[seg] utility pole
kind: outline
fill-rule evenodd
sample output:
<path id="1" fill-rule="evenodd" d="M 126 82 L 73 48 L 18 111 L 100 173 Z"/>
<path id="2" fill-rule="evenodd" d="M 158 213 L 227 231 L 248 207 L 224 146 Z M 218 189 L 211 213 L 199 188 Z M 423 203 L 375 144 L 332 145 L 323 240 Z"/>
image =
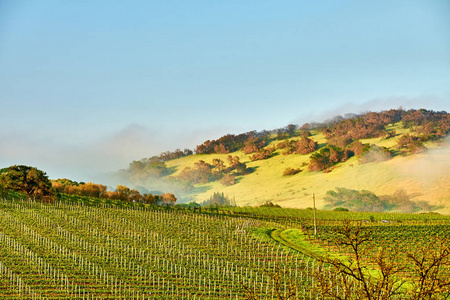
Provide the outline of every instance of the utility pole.
<path id="1" fill-rule="evenodd" d="M 313 208 L 314 224 L 314 235 L 316 239 L 317 236 L 317 231 L 316 216 L 316 212 L 315 199 L 315 195 L 313 192 Z"/>

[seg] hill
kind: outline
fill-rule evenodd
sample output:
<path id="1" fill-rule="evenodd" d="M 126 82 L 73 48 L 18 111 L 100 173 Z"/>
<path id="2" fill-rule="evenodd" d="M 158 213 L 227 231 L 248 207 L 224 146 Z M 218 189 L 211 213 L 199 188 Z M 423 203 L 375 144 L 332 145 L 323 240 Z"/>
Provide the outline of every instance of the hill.
<path id="1" fill-rule="evenodd" d="M 175 193 L 182 202 L 202 202 L 219 192 L 235 200 L 237 205 L 257 206 L 269 201 L 285 207 L 304 208 L 312 206 L 312 198 L 314 193 L 318 207 L 330 207 L 330 192 L 340 188 L 358 191 L 370 191 L 382 200 L 402 202 L 390 210 L 403 211 L 434 210 L 445 213 L 450 213 L 450 152 L 446 137 L 450 130 L 450 116 L 445 112 L 435 112 L 422 109 L 405 111 L 400 109 L 381 112 L 372 112 L 361 115 L 349 115 L 318 124 L 291 125 L 281 129 L 259 132 L 251 132 L 239 135 L 227 135 L 217 140 L 207 141 L 192 151 L 187 150 L 163 153 L 159 156 L 132 162 L 127 170 L 122 170 L 114 176 L 121 182 L 149 191 L 163 190 Z"/>

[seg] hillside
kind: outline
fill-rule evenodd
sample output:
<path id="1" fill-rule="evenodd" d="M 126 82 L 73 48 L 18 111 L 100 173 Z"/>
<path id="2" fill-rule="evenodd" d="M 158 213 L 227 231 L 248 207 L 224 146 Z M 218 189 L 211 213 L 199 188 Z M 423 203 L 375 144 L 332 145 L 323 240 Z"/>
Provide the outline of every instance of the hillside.
<path id="1" fill-rule="evenodd" d="M 315 193 L 317 207 L 324 207 L 326 192 L 340 188 L 371 191 L 378 196 L 400 194 L 406 195 L 411 202 L 427 202 L 433 210 L 444 213 L 450 213 L 450 151 L 445 137 L 449 130 L 449 115 L 444 112 L 437 113 L 424 110 L 412 111 L 392 110 L 388 112 L 374 113 L 348 118 L 338 118 L 331 122 L 319 124 L 307 130 L 308 126 L 297 127 L 288 135 L 289 125 L 280 139 L 280 131 L 265 132 L 262 138 L 260 133 L 252 134 L 251 138 L 240 142 L 240 146 L 256 145 L 255 151 L 248 154 L 248 148 L 241 148 L 236 151 L 227 151 L 227 143 L 220 144 L 215 141 L 208 141 L 203 144 L 215 149 L 206 151 L 207 147 L 200 148 L 205 152 L 214 152 L 199 154 L 198 146 L 195 154 L 184 155 L 174 159 L 168 159 L 163 162 L 167 172 L 157 178 L 132 169 L 132 163 L 129 169 L 120 171 L 120 178 L 129 184 L 150 190 L 155 188 L 155 183 L 160 183 L 162 189 L 175 192 L 181 202 L 202 202 L 218 192 L 223 193 L 228 197 L 234 199 L 237 205 L 257 206 L 269 201 L 285 207 L 304 208 L 312 206 L 312 197 Z M 238 171 L 229 167 L 234 184 L 226 185 L 213 176 L 203 182 L 180 182 L 192 169 L 209 168 L 214 176 L 218 160 L 224 162 L 220 172 L 227 171 L 227 160 L 230 155 L 246 166 L 246 171 Z M 288 140 L 293 144 L 302 139 L 301 134 L 306 131 L 316 146 L 314 151 L 307 154 L 286 154 L 286 148 L 279 149 L 280 142 Z M 329 148 L 339 152 L 340 158 L 319 170 L 311 170 L 312 158 Z M 259 160 L 252 160 L 251 156 L 269 149 L 268 155 Z M 301 169 L 294 175 L 283 176 L 286 168 Z M 367 147 L 359 155 L 354 145 L 358 141 Z M 388 153 L 388 158 L 377 159 L 380 153 Z M 265 141 L 264 146 L 258 147 L 260 141 Z M 367 160 L 374 153 L 376 159 Z M 401 143 L 409 138 L 409 143 Z M 226 141 L 223 137 L 217 141 Z M 356 131 L 359 126 L 364 129 Z M 364 164 L 361 156 L 366 158 Z"/>

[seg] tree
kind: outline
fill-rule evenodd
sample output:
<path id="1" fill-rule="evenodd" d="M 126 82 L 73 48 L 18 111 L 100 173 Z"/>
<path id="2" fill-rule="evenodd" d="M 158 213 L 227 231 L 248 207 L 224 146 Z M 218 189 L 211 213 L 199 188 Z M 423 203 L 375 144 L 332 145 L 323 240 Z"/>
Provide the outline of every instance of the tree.
<path id="1" fill-rule="evenodd" d="M 249 170 L 246 165 L 245 163 L 240 162 L 239 158 L 238 156 L 234 156 L 228 155 L 227 159 L 229 163 L 229 167 L 226 169 L 225 170 L 226 173 L 228 173 L 234 170 L 239 174 L 245 174 L 249 172 Z"/>
<path id="2" fill-rule="evenodd" d="M 288 137 L 292 137 L 295 136 L 295 132 L 298 128 L 298 125 L 292 124 L 290 124 L 286 126 L 286 133 L 290 136 Z"/>
<path id="3" fill-rule="evenodd" d="M 295 143 L 295 148 L 294 152 L 297 154 L 308 154 L 314 152 L 317 148 L 317 143 L 307 137 L 303 137 Z"/>
<path id="4" fill-rule="evenodd" d="M 373 144 L 373 145 L 364 148 L 360 157 L 359 162 L 362 164 L 373 162 L 382 162 L 390 159 L 391 157 L 391 153 L 388 148 L 378 146 Z"/>
<path id="5" fill-rule="evenodd" d="M 123 201 L 129 201 L 130 199 L 131 190 L 127 187 L 123 185 L 118 185 L 115 191 L 118 195 L 118 198 Z"/>
<path id="6" fill-rule="evenodd" d="M 275 150 L 276 150 L 275 146 L 270 147 L 264 148 L 263 148 L 258 151 L 258 152 L 254 154 L 250 157 L 250 160 L 254 161 L 259 160 L 263 160 L 271 157 Z"/>
<path id="7" fill-rule="evenodd" d="M 450 265 L 450 247 L 447 240 L 437 240 L 421 248 L 415 253 L 407 253 L 407 263 L 413 264 L 410 270 L 404 263 L 392 260 L 396 253 L 388 253 L 384 248 L 380 248 L 376 257 L 371 261 L 367 261 L 369 248 L 365 245 L 371 239 L 365 232 L 361 224 L 353 224 L 348 221 L 342 227 L 335 238 L 335 243 L 341 248 L 346 248 L 350 254 L 346 259 L 331 258 L 326 256 L 322 257 L 315 257 L 321 262 L 314 273 L 315 281 L 315 289 L 323 299 L 352 299 L 387 300 L 399 295 L 406 295 L 408 299 L 447 299 L 450 295 L 450 280 L 445 273 Z M 411 275 L 411 281 L 409 285 L 402 278 L 402 274 L 406 269 Z M 376 271 L 376 275 L 368 271 L 370 270 Z"/>
<path id="8" fill-rule="evenodd" d="M 408 293 L 412 299 L 416 300 L 425 299 L 447 299 L 450 295 L 450 280 L 444 270 L 448 269 L 450 265 L 450 247 L 448 244 L 449 240 L 441 240 L 437 239 L 437 240 L 419 249 L 419 253 L 407 253 L 407 258 L 413 262 L 413 284 L 411 291 Z M 437 298 L 439 294 L 443 298 Z"/>
<path id="9" fill-rule="evenodd" d="M 12 190 L 22 192 L 26 194 L 29 199 L 34 198 L 40 199 L 46 196 L 52 196 L 51 189 L 52 185 L 45 172 L 41 171 L 34 167 L 21 165 L 15 165 L 0 170 L 0 185 L 6 190 Z"/>
<path id="10" fill-rule="evenodd" d="M 214 148 L 214 152 L 220 154 L 226 154 L 230 152 L 226 147 L 226 146 L 221 143 L 220 144 L 215 146 Z"/>
<path id="11" fill-rule="evenodd" d="M 314 152 L 310 157 L 310 162 L 308 166 L 308 171 L 315 171 L 324 170 L 330 167 L 339 162 L 347 160 L 347 154 L 339 148 L 331 145 L 329 145 L 321 149 L 317 152 Z"/>
<path id="12" fill-rule="evenodd" d="M 199 161 L 194 163 L 194 167 L 185 167 L 182 171 L 177 177 L 181 180 L 190 183 L 190 184 L 207 183 L 214 180 L 214 175 L 212 172 L 213 166 L 203 160 L 199 160 Z"/>
<path id="13" fill-rule="evenodd" d="M 259 138 L 250 137 L 246 142 L 245 140 L 245 145 L 242 149 L 246 155 L 247 154 L 248 154 L 256 152 L 262 149 L 265 145 L 265 141 L 263 140 L 257 139 Z"/>
<path id="14" fill-rule="evenodd" d="M 170 193 L 165 193 L 161 195 L 160 196 L 161 205 L 172 206 L 175 204 L 177 199 L 176 199 L 175 195 L 174 195 Z"/>
<path id="15" fill-rule="evenodd" d="M 398 144 L 398 149 L 406 148 L 409 151 L 413 153 L 420 153 L 426 151 L 426 149 L 421 141 L 419 141 L 418 137 L 409 135 L 410 134 L 406 134 L 399 138 L 397 142 Z"/>
<path id="16" fill-rule="evenodd" d="M 296 169 L 289 167 L 284 170 L 283 175 L 284 176 L 294 175 L 302 171 L 298 168 Z"/>
<path id="17" fill-rule="evenodd" d="M 224 193 L 215 192 L 209 199 L 204 201 L 202 204 L 202 206 L 232 206 L 232 202 L 231 201 L 228 197 L 224 195 Z"/>
<path id="18" fill-rule="evenodd" d="M 364 260 L 368 250 L 364 247 L 366 242 L 371 238 L 367 236 L 360 225 L 355 226 L 348 221 L 341 229 L 336 239 L 336 244 L 349 250 L 350 255 L 347 259 L 343 260 L 337 258 L 323 257 L 316 257 L 321 262 L 314 273 L 316 289 L 323 299 L 363 299 L 376 300 L 392 299 L 392 297 L 400 294 L 404 282 L 399 280 L 397 276 L 403 268 L 395 265 L 388 261 L 388 254 L 381 248 L 375 260 L 374 265 L 379 269 L 378 276 L 372 276 L 369 272 L 369 266 Z M 330 282 L 329 278 L 334 278 L 334 282 Z M 337 284 L 340 289 L 335 289 Z"/>
<path id="19" fill-rule="evenodd" d="M 221 183 L 226 186 L 234 185 L 236 183 L 236 179 L 233 175 L 227 174 L 226 173 L 220 181 L 220 183 Z"/>

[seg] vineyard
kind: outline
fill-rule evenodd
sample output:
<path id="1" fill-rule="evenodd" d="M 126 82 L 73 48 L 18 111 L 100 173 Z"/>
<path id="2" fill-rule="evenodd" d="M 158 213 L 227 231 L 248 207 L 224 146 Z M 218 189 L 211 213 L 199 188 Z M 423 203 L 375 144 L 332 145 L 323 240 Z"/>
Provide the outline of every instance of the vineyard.
<path id="1" fill-rule="evenodd" d="M 123 207 L 107 204 L 90 205 L 65 201 L 51 204 L 3 198 L 0 202 L 0 298 L 5 299 L 245 299 L 250 293 L 259 299 L 283 299 L 291 294 L 296 296 L 290 299 L 316 299 L 315 279 L 313 275 L 317 270 L 318 263 L 310 256 L 306 245 L 311 247 L 309 251 L 343 251 L 333 246 L 333 233 L 343 219 L 362 220 L 374 219 L 364 225 L 372 237 L 370 247 L 374 249 L 381 245 L 388 246 L 399 242 L 403 248 L 412 249 L 436 237 L 445 238 L 450 234 L 450 218 L 435 214 L 411 215 L 350 213 L 338 212 L 318 212 L 319 233 L 317 239 L 312 236 L 312 210 L 268 208 L 232 208 L 217 210 L 134 206 Z M 385 224 L 379 222 L 389 217 Z"/>

